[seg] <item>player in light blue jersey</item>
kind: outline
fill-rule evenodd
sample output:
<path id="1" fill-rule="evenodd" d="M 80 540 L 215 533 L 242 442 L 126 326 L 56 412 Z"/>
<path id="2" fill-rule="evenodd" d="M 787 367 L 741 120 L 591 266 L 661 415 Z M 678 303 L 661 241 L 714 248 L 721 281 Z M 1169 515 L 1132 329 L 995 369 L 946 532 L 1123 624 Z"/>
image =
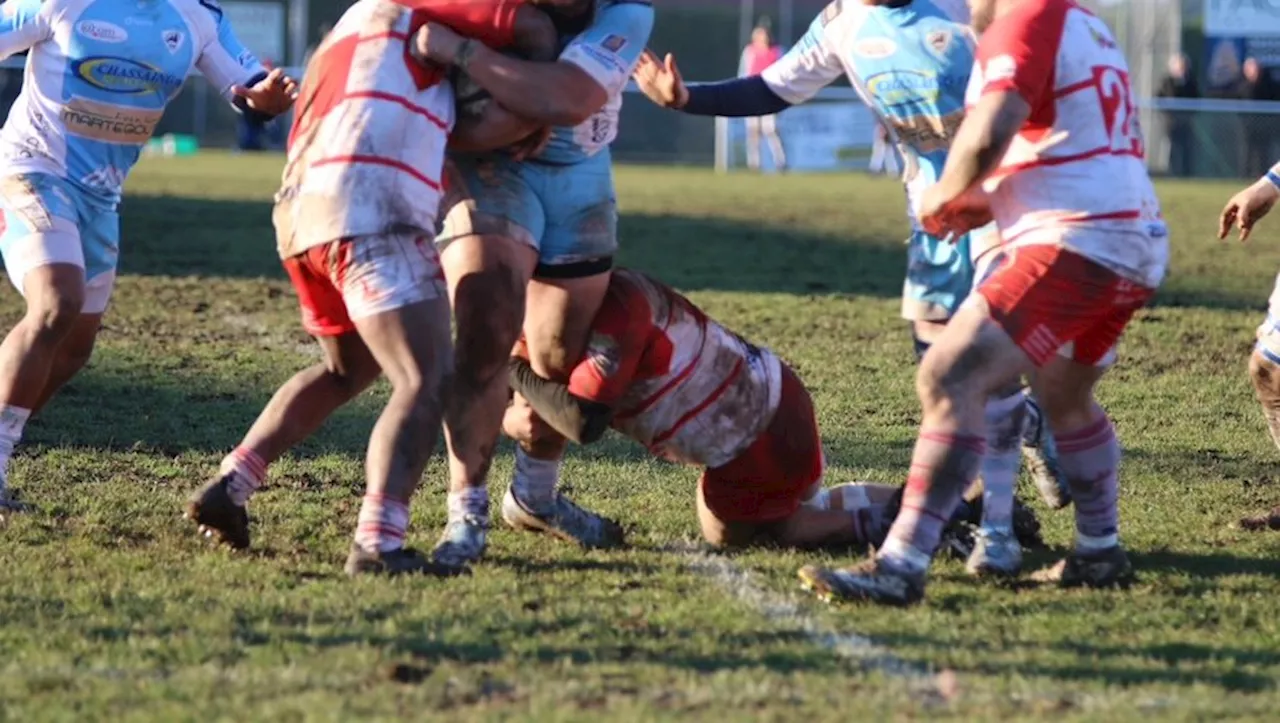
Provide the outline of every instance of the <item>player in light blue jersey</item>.
<path id="1" fill-rule="evenodd" d="M 26 314 L 0 344 L 0 514 L 19 507 L 7 493 L 5 469 L 27 419 L 87 362 L 114 284 L 119 246 L 117 206 L 124 180 L 159 121 L 167 103 L 179 93 L 189 73 L 196 69 L 241 111 L 269 117 L 286 111 L 297 93 L 294 83 L 277 70 L 268 74 L 235 37 L 214 0 L 8 0 L 0 5 L 0 59 L 28 50 L 22 89 L 0 133 L 0 251 L 9 277 L 26 299 Z"/>
<path id="2" fill-rule="evenodd" d="M 455 155 L 451 161 L 443 231 L 437 238 L 457 320 L 456 381 L 446 418 L 450 457 L 449 523 L 435 555 L 438 563 L 464 566 L 482 556 L 489 508 L 485 483 L 508 397 L 507 358 L 523 327 L 532 367 L 542 376 L 563 381 L 586 347 L 588 331 L 608 287 L 617 240 L 617 213 L 608 146 L 615 139 L 622 92 L 653 27 L 654 13 L 648 0 L 544 0 L 536 3 L 552 15 L 562 38 L 562 49 L 556 62 L 534 62 L 506 56 L 437 25 L 428 25 L 425 58 L 458 69 L 514 114 L 552 128 L 546 147 L 526 160 L 503 154 Z M 583 509 L 556 492 L 564 439 L 559 437 L 518 449 L 513 482 L 503 501 L 503 518 L 513 526 L 551 533 L 589 547 L 610 547 L 623 542 L 619 525 Z"/>
<path id="3" fill-rule="evenodd" d="M 908 215 L 911 225 L 908 268 L 904 287 L 903 317 L 911 321 L 916 352 L 919 359 L 971 291 L 975 278 L 974 260 L 999 240 L 992 226 L 958 238 L 937 238 L 925 232 L 917 219 L 921 195 L 940 177 L 952 139 L 965 113 L 964 95 L 973 65 L 976 41 L 968 25 L 968 8 L 958 0 L 853 1 L 835 0 L 816 18 L 802 39 L 782 58 L 759 75 L 715 83 L 684 85 L 672 55 L 660 60 L 648 51 L 640 60 L 635 76 L 642 90 L 659 105 L 701 115 L 747 117 L 775 113 L 808 100 L 844 74 L 881 123 L 904 157 Z M 1012 574 L 1020 568 L 1021 550 L 1012 531 L 1012 507 L 1023 431 L 1031 425 L 1037 433 L 1042 424 L 1026 424 L 1026 401 L 1020 389 L 1011 389 L 988 404 L 990 436 L 982 476 L 985 490 L 984 525 L 968 567 L 976 574 Z M 1038 433 L 1026 452 L 1039 487 L 1053 505 L 1061 506 L 1065 488 Z"/>

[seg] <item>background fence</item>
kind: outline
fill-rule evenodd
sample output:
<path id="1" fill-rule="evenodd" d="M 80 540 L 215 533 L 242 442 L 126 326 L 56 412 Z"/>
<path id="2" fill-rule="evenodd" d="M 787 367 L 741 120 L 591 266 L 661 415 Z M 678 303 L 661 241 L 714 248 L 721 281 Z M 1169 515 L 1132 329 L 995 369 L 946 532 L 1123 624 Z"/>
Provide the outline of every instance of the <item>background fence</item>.
<path id="1" fill-rule="evenodd" d="M 1271 11 L 1272 0 L 1084 0 L 1084 4 L 1107 20 L 1128 55 L 1135 93 L 1141 98 L 1150 165 L 1155 171 L 1200 176 L 1249 176 L 1275 159 L 1271 135 L 1280 135 L 1280 102 L 1240 102 L 1238 88 L 1245 58 L 1256 57 L 1268 72 L 1280 66 L 1280 6 Z M 825 5 L 827 0 L 654 0 L 658 21 L 650 44 L 656 51 L 675 53 L 687 78 L 694 80 L 728 78 L 737 72 L 741 49 L 756 22 L 766 21 L 783 47 L 795 42 Z M 299 65 L 348 4 L 342 0 L 255 0 L 224 3 L 242 40 L 261 57 L 277 64 Z M 634 95 L 624 106 L 621 135 L 614 147 L 616 156 L 624 161 L 709 166 L 716 158 L 716 122 L 665 111 Z M 818 99 L 816 109 L 783 113 L 782 134 L 792 156 L 840 154 L 833 167 L 856 167 L 865 162 L 870 143 L 870 127 L 849 106 L 857 101 L 843 80 Z M 203 146 L 228 147 L 236 142 L 236 115 L 196 76 L 166 112 L 157 133 L 195 134 Z M 1156 97 L 1171 55 L 1186 53 L 1201 91 L 1196 98 L 1168 100 Z M 14 58 L 0 72 L 0 110 L 8 107 L 21 86 L 21 60 Z M 740 126 L 725 124 L 729 166 L 739 165 L 743 153 Z M 1280 101 L 1280 83 L 1276 83 L 1273 101 Z"/>

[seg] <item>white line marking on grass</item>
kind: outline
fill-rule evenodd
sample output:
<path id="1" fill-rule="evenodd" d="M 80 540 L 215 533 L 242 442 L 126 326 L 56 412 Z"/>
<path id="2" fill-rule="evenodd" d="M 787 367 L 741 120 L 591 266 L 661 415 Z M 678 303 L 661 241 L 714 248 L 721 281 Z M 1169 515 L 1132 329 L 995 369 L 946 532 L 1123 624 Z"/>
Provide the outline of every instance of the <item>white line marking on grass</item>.
<path id="1" fill-rule="evenodd" d="M 819 617 L 806 611 L 794 597 L 770 591 L 757 583 L 751 573 L 726 557 L 710 554 L 694 545 L 679 543 L 670 548 L 683 556 L 692 570 L 714 582 L 717 586 L 773 624 L 803 633 L 813 644 L 865 669 L 903 680 L 911 686 L 947 699 L 946 684 L 926 669 L 897 657 L 885 647 L 864 636 L 853 633 L 841 632 L 822 622 Z"/>

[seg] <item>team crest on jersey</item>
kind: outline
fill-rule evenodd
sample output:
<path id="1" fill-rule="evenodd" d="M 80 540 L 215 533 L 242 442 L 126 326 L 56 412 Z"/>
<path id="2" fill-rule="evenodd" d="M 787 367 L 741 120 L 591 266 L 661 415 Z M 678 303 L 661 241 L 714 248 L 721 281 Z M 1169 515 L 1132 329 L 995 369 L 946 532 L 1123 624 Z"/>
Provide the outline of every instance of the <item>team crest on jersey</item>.
<path id="1" fill-rule="evenodd" d="M 925 34 L 925 44 L 927 49 L 936 56 L 940 58 L 944 58 L 952 43 L 953 34 L 951 30 L 933 30 Z"/>
<path id="2" fill-rule="evenodd" d="M 854 53 L 864 58 L 875 60 L 887 58 L 893 55 L 897 50 L 896 42 L 888 38 L 869 38 L 857 42 L 854 47 Z"/>
<path id="3" fill-rule="evenodd" d="M 1093 25 L 1089 25 L 1089 31 L 1092 37 L 1097 44 L 1104 49 L 1109 50 L 1116 50 L 1118 45 Z"/>
<path id="4" fill-rule="evenodd" d="M 175 29 L 164 30 L 162 34 L 162 39 L 166 47 L 171 54 L 177 52 L 181 47 L 185 37 L 183 33 Z"/>
<path id="5" fill-rule="evenodd" d="M 611 52 L 616 53 L 620 52 L 627 42 L 626 38 L 620 35 L 612 34 L 605 38 L 601 43 L 602 47 Z"/>

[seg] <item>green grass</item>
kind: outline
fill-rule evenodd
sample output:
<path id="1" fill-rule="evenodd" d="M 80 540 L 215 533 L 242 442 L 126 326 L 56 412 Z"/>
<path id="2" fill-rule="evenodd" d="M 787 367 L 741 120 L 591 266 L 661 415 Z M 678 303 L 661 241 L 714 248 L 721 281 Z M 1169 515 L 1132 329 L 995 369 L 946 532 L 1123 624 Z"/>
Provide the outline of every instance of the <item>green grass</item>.
<path id="1" fill-rule="evenodd" d="M 578 499 L 634 527 L 634 548 L 594 554 L 501 529 L 492 533 L 489 559 L 468 580 L 347 580 L 339 573 L 360 497 L 362 447 L 386 390 L 379 388 L 348 408 L 272 472 L 268 488 L 255 500 L 256 550 L 240 556 L 209 549 L 179 517 L 180 502 L 235 442 L 277 385 L 314 357 L 274 252 L 268 205 L 278 177 L 279 158 L 205 157 L 149 161 L 135 173 L 124 208 L 124 271 L 94 362 L 30 428 L 12 483 L 41 509 L 0 530 L 0 720 L 662 719 L 881 720 L 940 718 L 1059 720 L 1271 718 L 1280 702 L 1280 572 L 1276 536 L 1245 534 L 1229 526 L 1242 512 L 1279 502 L 1277 460 L 1244 377 L 1244 364 L 1280 255 L 1265 229 L 1249 248 L 1214 242 L 1215 214 L 1233 186 L 1177 183 L 1160 186 L 1176 248 L 1170 281 L 1127 336 L 1122 364 L 1100 391 L 1127 449 L 1121 501 L 1124 531 L 1141 578 L 1129 592 L 1073 592 L 973 583 L 953 561 L 937 566 L 926 603 L 910 611 L 820 606 L 792 592 L 800 564 L 852 558 L 761 550 L 732 557 L 766 592 L 798 599 L 802 611 L 830 630 L 867 635 L 899 658 L 930 671 L 954 670 L 956 686 L 941 697 L 816 645 L 799 627 L 728 596 L 671 549 L 695 537 L 694 471 L 658 462 L 616 437 L 570 455 L 565 476 Z M 626 168 L 619 170 L 624 262 L 670 280 L 727 325 L 774 349 L 797 367 L 815 395 L 830 465 L 829 480 L 901 481 L 918 419 L 909 342 L 896 308 L 905 256 L 901 190 L 894 182 L 856 177 L 717 178 L 703 172 Z M 412 541 L 429 547 L 443 520 L 443 464 L 436 460 L 414 510 Z M 1059 547 L 1070 540 L 1071 514 L 1045 514 L 1046 537 Z M 511 472 L 506 446 L 492 472 L 497 494 Z M 21 314 L 18 296 L 6 291 L 0 309 L 6 324 Z"/>

